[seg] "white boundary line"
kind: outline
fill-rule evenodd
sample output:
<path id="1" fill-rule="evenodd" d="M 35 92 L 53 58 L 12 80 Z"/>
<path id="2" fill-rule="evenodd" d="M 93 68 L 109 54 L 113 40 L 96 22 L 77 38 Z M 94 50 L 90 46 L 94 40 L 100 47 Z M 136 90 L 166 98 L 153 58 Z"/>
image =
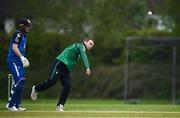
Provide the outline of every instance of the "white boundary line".
<path id="1" fill-rule="evenodd" d="M 180 114 L 180 112 L 175 112 L 171 111 L 173 112 L 166 111 L 168 112 L 162 111 L 66 111 L 60 112 L 56 111 L 42 110 L 29 110 L 25 111 L 16 111 L 19 112 L 48 112 L 63 113 L 129 113 L 144 114 L 148 114 L 152 113 L 157 114 L 161 113 L 164 114 Z M 1 112 L 10 112 L 8 111 L 0 111 Z"/>

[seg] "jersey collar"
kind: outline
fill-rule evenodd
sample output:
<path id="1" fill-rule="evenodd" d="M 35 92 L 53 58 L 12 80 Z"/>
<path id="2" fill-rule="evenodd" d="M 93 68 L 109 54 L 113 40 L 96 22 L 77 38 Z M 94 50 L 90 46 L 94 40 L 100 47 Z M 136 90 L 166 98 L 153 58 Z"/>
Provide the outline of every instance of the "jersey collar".
<path id="1" fill-rule="evenodd" d="M 83 46 L 86 51 L 87 48 L 86 46 L 83 41 Z"/>
<path id="2" fill-rule="evenodd" d="M 27 35 L 22 31 L 24 30 L 18 29 L 19 33 L 20 32 L 25 36 Z"/>

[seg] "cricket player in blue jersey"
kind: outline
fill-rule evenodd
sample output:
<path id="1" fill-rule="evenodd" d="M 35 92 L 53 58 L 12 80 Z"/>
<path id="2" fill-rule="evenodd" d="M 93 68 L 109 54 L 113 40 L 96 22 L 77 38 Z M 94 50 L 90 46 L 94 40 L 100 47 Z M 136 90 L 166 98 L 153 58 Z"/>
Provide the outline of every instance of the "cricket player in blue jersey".
<path id="1" fill-rule="evenodd" d="M 26 33 L 27 33 L 31 30 L 32 26 L 31 22 L 30 20 L 26 18 L 21 18 L 23 19 L 18 20 L 17 25 L 17 30 L 13 35 L 10 42 L 10 45 L 7 57 L 7 63 L 9 70 L 13 76 L 14 82 L 13 88 L 12 88 L 10 97 L 8 102 L 6 106 L 7 109 L 11 111 L 24 111 L 27 109 L 21 107 L 21 101 L 23 92 L 25 85 L 25 68 L 29 66 L 29 62 L 27 58 L 25 56 L 25 52 L 27 40 Z"/>

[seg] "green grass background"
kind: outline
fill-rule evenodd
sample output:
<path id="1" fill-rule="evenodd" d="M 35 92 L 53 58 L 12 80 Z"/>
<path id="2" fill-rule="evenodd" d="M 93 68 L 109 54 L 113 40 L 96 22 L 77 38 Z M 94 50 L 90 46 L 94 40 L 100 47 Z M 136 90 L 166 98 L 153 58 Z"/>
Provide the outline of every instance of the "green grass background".
<path id="1" fill-rule="evenodd" d="M 6 101 L 1 101 L 0 104 L 0 118 L 180 118 L 180 105 L 174 105 L 166 101 L 138 101 L 138 104 L 130 104 L 126 102 L 118 100 L 68 100 L 65 106 L 65 112 L 57 112 L 55 111 L 57 100 L 53 99 L 54 100 L 46 99 L 38 99 L 37 101 L 25 100 L 23 100 L 23 106 L 27 108 L 27 111 L 23 112 L 11 112 L 5 109 L 5 107 Z"/>

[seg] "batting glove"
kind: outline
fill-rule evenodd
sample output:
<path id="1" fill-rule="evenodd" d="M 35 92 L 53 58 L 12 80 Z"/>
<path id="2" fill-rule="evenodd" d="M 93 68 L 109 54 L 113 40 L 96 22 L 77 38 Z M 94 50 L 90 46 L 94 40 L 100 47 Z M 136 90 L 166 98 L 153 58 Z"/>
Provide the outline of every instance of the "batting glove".
<path id="1" fill-rule="evenodd" d="M 23 56 L 20 57 L 20 58 L 22 62 L 23 66 L 24 67 L 28 67 L 29 65 L 29 61 L 27 60 L 28 59 Z"/>

